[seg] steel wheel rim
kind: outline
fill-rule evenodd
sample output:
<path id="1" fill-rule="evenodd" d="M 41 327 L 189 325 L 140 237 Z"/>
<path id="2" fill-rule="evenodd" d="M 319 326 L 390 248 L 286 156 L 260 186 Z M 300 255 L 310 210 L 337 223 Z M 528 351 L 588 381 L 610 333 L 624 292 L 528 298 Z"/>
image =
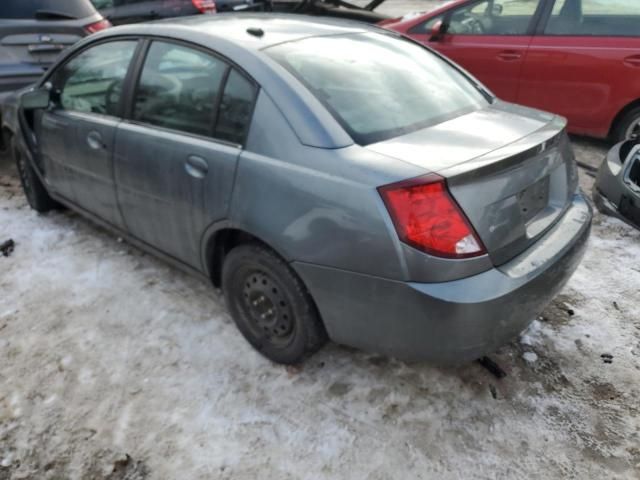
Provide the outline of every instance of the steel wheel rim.
<path id="1" fill-rule="evenodd" d="M 279 284 L 263 271 L 255 270 L 246 275 L 243 283 L 241 305 L 251 329 L 257 337 L 265 340 L 275 346 L 286 346 L 292 341 L 295 333 L 295 326 L 293 313 L 291 306 Z"/>

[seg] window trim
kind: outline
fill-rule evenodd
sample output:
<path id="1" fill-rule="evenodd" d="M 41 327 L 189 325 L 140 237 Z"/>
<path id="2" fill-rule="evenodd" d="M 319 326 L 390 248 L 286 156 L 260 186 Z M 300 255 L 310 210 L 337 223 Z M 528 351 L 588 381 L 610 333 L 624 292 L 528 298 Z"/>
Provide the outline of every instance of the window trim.
<path id="1" fill-rule="evenodd" d="M 52 79 L 59 71 L 76 58 L 90 49 L 104 44 L 117 42 L 132 41 L 136 43 L 127 71 L 123 80 L 123 88 L 116 114 L 112 115 L 93 112 L 77 112 L 73 110 L 67 110 L 58 105 L 59 108 L 54 109 L 62 112 L 71 113 L 81 113 L 88 115 L 96 116 L 100 118 L 114 119 L 123 120 L 123 103 L 127 92 L 129 77 L 136 62 L 141 49 L 142 43 L 140 38 L 134 35 L 123 35 L 100 39 L 82 46 L 80 49 L 72 51 L 44 75 L 37 86 L 41 87 Z"/>
<path id="2" fill-rule="evenodd" d="M 543 16 L 536 29 L 535 34 L 537 36 L 555 38 L 638 38 L 638 35 L 614 35 L 610 34 L 604 35 L 566 34 L 548 33 L 545 31 L 550 21 L 555 5 L 558 0 L 544 0 L 547 4 Z"/>
<path id="3" fill-rule="evenodd" d="M 261 87 L 244 69 L 227 57 L 206 47 L 188 41 L 155 35 L 140 35 L 138 37 L 143 45 L 135 62 L 132 62 L 133 70 L 125 95 L 123 90 L 122 99 L 126 98 L 126 108 L 123 114 L 122 120 L 131 124 L 148 128 L 153 128 L 177 134 L 186 135 L 191 137 L 220 143 L 229 146 L 244 148 L 253 120 L 254 113 Z M 145 65 L 149 50 L 154 41 L 172 44 L 196 50 L 218 59 L 226 65 L 220 84 L 220 89 L 216 97 L 214 105 L 214 113 L 208 136 L 160 126 L 137 120 L 133 118 L 134 100 L 138 90 L 143 69 Z M 254 95 L 251 107 L 250 121 L 243 134 L 243 143 L 232 142 L 215 136 L 215 129 L 219 116 L 219 109 L 221 101 L 230 73 L 234 69 L 254 86 Z"/>

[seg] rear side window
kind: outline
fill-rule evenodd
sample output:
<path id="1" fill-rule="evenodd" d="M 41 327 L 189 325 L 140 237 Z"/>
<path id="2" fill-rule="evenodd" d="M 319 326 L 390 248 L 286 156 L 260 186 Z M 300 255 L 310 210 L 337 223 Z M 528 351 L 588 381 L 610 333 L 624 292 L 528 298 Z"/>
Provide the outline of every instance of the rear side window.
<path id="1" fill-rule="evenodd" d="M 23 19 L 34 19 L 37 12 L 54 14 L 51 18 L 56 18 L 63 19 L 64 17 L 75 18 L 84 18 L 93 15 L 96 11 L 89 0 L 0 0 L 0 18 Z M 59 17 L 55 14 L 60 14 Z"/>
<path id="2" fill-rule="evenodd" d="M 53 81 L 56 89 L 59 93 L 59 104 L 64 110 L 115 116 L 119 113 L 119 104 L 122 92 L 122 88 L 129 66 L 137 45 L 137 41 L 117 41 L 101 44 L 90 48 L 81 53 L 65 64 L 54 74 Z"/>
<path id="3" fill-rule="evenodd" d="M 588 36 L 640 36 L 640 2 L 629 0 L 556 0 L 549 20 L 544 32 L 549 35 Z"/>
<path id="4" fill-rule="evenodd" d="M 215 137 L 224 140 L 234 143 L 242 144 L 250 123 L 255 95 L 255 86 L 247 79 L 235 70 L 231 70 L 225 86 L 223 95 L 221 99 L 218 118 L 215 131 Z"/>
<path id="5" fill-rule="evenodd" d="M 216 57 L 194 49 L 175 44 L 156 41 L 152 43 L 145 61 L 135 96 L 133 116 L 135 120 L 152 125 L 199 135 L 210 136 L 213 130 L 215 120 L 215 107 L 225 73 L 228 67 L 226 63 Z"/>

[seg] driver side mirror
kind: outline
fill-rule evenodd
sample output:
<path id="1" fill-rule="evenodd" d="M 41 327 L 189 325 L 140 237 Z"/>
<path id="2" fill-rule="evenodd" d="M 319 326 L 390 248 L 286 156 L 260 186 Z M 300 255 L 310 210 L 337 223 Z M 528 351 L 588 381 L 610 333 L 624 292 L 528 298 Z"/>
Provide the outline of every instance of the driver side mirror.
<path id="1" fill-rule="evenodd" d="M 503 12 L 503 5 L 499 4 L 494 4 L 492 8 L 492 16 L 500 16 Z"/>
<path id="2" fill-rule="evenodd" d="M 442 20 L 438 20 L 432 27 L 430 32 L 429 41 L 433 42 L 441 40 L 444 35 L 445 31 L 445 25 L 443 21 Z"/>
<path id="3" fill-rule="evenodd" d="M 20 106 L 25 110 L 45 109 L 45 108 L 49 107 L 51 100 L 51 96 L 52 86 L 50 82 L 46 82 L 43 86 L 23 93 L 20 99 Z"/>

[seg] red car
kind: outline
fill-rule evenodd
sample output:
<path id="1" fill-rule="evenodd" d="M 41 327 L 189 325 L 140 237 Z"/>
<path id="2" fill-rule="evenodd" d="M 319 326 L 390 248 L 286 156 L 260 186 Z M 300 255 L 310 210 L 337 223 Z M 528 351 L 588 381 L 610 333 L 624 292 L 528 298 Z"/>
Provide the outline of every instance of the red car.
<path id="1" fill-rule="evenodd" d="M 453 0 L 428 13 L 409 15 L 380 23 L 385 27 L 402 33 L 440 52 L 466 68 L 502 99 L 560 114 L 568 118 L 570 132 L 618 141 L 640 132 L 640 0 Z"/>

